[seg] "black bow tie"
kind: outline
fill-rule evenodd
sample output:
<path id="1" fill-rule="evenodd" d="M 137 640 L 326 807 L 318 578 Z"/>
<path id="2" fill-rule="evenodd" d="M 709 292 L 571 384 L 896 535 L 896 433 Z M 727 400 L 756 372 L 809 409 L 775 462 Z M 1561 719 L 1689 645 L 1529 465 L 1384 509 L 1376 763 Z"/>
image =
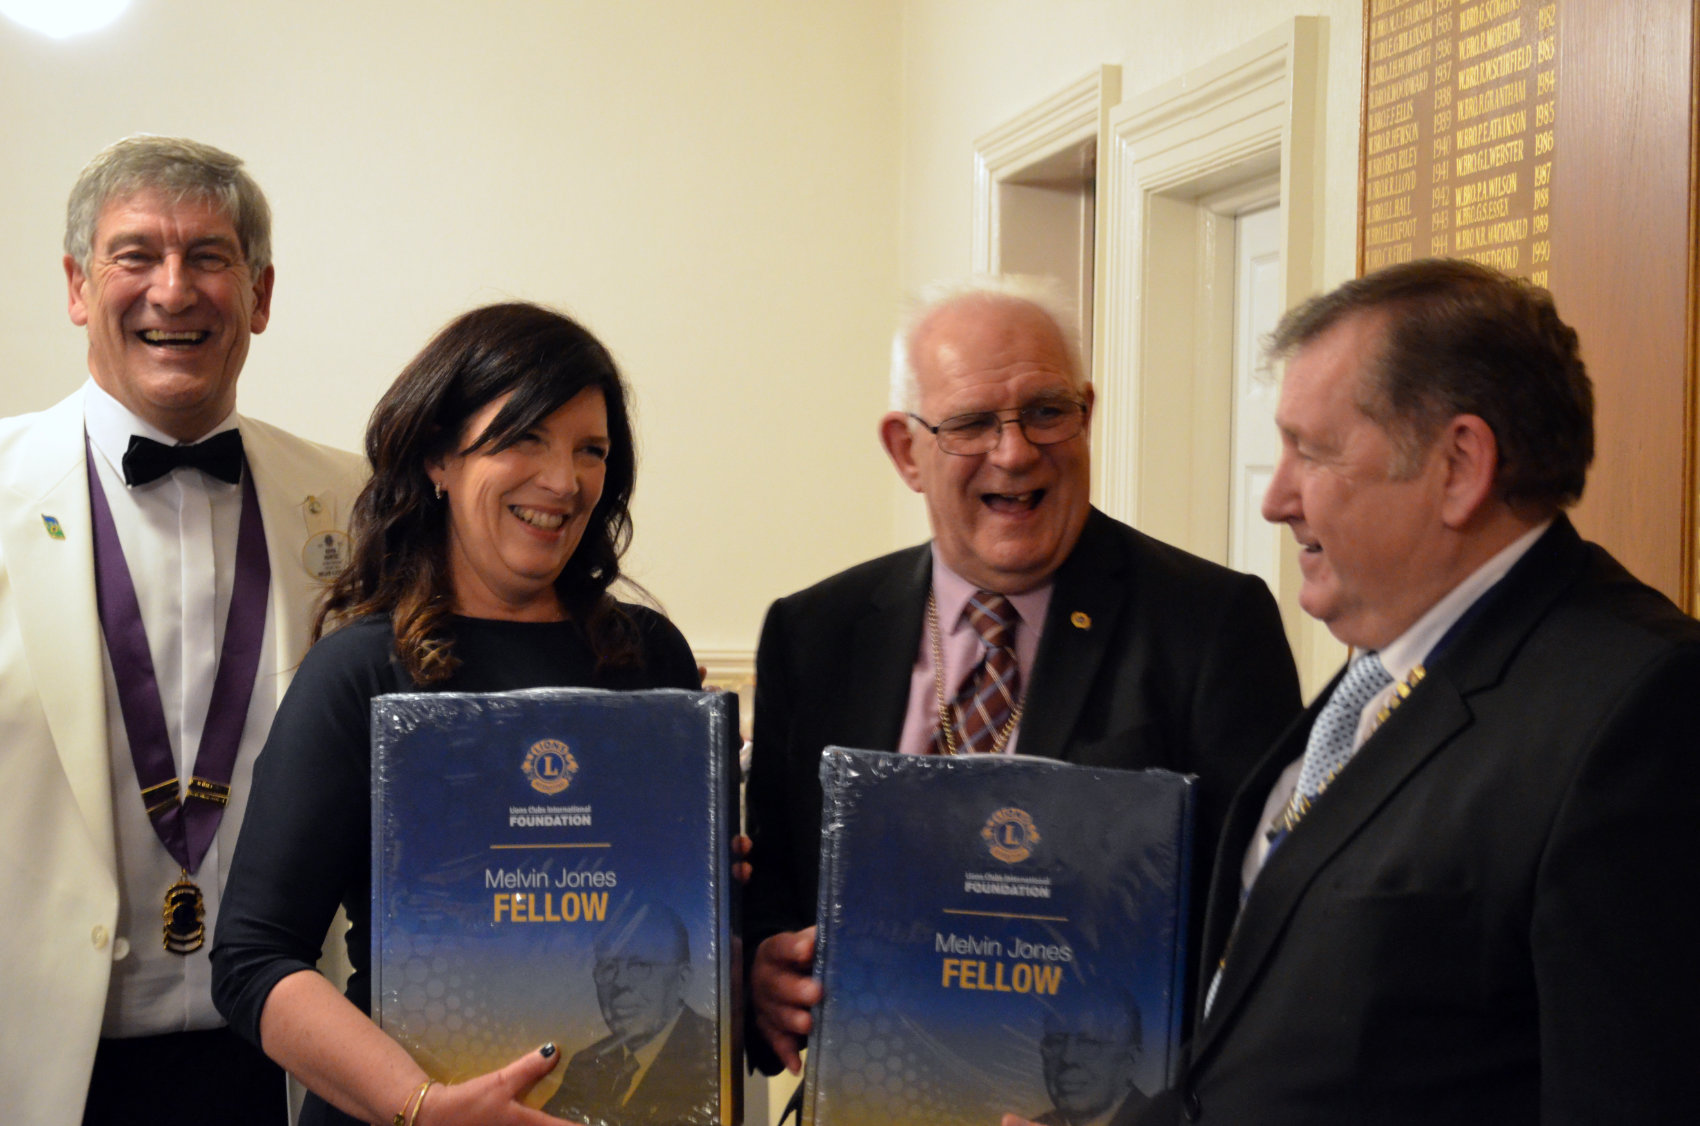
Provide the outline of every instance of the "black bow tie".
<path id="1" fill-rule="evenodd" d="M 231 429 L 219 433 L 199 443 L 169 446 L 139 435 L 133 435 L 122 459 L 122 467 L 127 485 L 132 487 L 149 483 L 180 467 L 193 467 L 232 485 L 240 481 L 243 462 L 242 442 L 239 430 Z"/>

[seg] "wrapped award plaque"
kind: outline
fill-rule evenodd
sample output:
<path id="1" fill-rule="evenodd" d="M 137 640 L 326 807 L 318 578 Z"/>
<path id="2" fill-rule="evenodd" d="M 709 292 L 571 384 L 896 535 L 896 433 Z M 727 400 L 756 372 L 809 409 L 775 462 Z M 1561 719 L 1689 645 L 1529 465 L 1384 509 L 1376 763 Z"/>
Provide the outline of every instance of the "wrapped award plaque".
<path id="1" fill-rule="evenodd" d="M 824 986 L 807 1066 L 803 1122 L 808 1125 L 987 1126 L 1009 1111 L 1051 1126 L 1123 1120 L 1172 1079 L 1181 1025 L 1194 786 L 1189 778 L 1162 771 L 1118 771 L 1017 756 L 924 757 L 828 748 L 821 765 L 824 796 L 816 971 Z"/>
<path id="2" fill-rule="evenodd" d="M 725 693 L 543 689 L 493 694 L 398 694 L 373 700 L 372 1007 L 376 1023 L 406 1047 L 429 1075 L 446 1083 L 491 1071 L 546 1041 L 557 1043 L 565 1057 L 528 1100 L 551 1113 L 593 1126 L 730 1126 L 741 1118 L 742 1069 L 734 1010 L 731 841 L 736 831 L 736 698 Z"/>

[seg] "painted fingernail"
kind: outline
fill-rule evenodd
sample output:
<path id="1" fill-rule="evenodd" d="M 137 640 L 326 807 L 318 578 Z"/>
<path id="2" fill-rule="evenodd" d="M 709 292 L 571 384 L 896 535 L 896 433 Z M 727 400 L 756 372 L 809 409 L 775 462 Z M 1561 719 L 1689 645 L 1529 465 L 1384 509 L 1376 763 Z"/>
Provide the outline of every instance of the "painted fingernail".
<path id="1" fill-rule="evenodd" d="M 546 1059 L 551 1058 L 556 1054 L 557 1048 L 553 1042 L 549 1042 L 544 1044 L 539 1050 L 541 1056 Z"/>

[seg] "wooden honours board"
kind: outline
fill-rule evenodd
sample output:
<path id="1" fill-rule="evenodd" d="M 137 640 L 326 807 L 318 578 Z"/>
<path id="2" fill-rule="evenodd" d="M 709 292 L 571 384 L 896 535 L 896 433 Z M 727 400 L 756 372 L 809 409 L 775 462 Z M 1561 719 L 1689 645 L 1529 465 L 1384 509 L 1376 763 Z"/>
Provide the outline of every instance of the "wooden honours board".
<path id="1" fill-rule="evenodd" d="M 1579 528 L 1691 613 L 1700 607 L 1700 378 L 1696 377 L 1700 316 L 1695 201 L 1696 10 L 1700 0 L 1365 0 L 1359 233 L 1359 273 L 1415 258 L 1443 256 L 1478 260 L 1551 289 L 1563 318 L 1578 331 L 1596 394 L 1596 457 L 1583 500 L 1573 513 Z"/>
<path id="2" fill-rule="evenodd" d="M 1367 11 L 1360 215 L 1362 272 L 1421 257 L 1444 256 L 1472 259 L 1546 286 L 1551 255 L 1550 212 L 1557 85 L 1557 0 L 1369 0 Z"/>

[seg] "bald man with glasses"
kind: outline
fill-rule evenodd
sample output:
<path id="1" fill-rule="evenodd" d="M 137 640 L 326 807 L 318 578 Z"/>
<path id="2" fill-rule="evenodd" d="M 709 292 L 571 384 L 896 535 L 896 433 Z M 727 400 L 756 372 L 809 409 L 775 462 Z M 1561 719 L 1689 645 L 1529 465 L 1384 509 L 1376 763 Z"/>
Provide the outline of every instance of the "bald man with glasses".
<path id="1" fill-rule="evenodd" d="M 820 987 L 811 980 L 821 803 L 817 761 L 831 744 L 915 754 L 1018 753 L 1101 767 L 1171 769 L 1200 778 L 1194 873 L 1208 874 L 1225 804 L 1249 769 L 1299 710 L 1298 683 L 1274 600 L 1263 583 L 1165 545 L 1092 509 L 1089 498 L 1092 385 L 1083 377 L 1067 311 L 1049 288 L 1030 279 L 979 278 L 933 289 L 897 333 L 893 349 L 893 409 L 880 420 L 880 440 L 902 479 L 925 499 L 933 541 L 859 565 L 775 603 L 767 614 L 758 651 L 753 761 L 747 795 L 754 873 L 746 895 L 744 940 L 750 956 L 751 1061 L 766 1071 L 797 1070 Z"/>
<path id="2" fill-rule="evenodd" d="M 688 1004 L 686 995 L 693 971 L 688 933 L 678 915 L 663 904 L 640 903 L 607 925 L 597 939 L 592 974 L 599 1006 L 609 1034 L 574 1054 L 565 1067 L 560 1085 L 543 1110 L 572 1121 L 600 1120 L 612 1124 L 713 1122 L 715 1118 L 717 1031 L 714 1021 Z"/>

